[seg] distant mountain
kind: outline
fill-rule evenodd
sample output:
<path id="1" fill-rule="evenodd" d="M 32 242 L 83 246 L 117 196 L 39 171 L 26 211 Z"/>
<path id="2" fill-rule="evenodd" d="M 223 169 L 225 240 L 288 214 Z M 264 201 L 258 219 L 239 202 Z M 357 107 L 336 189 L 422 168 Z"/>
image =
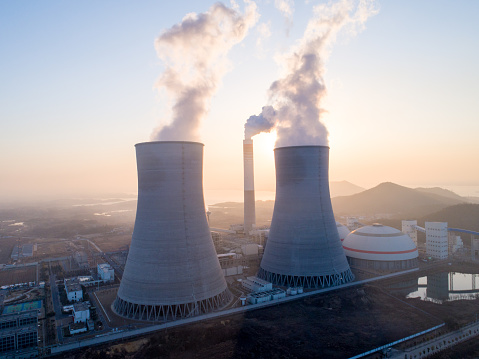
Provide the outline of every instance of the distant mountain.
<path id="1" fill-rule="evenodd" d="M 457 198 L 451 198 L 451 196 L 443 196 L 428 190 L 424 191 L 413 189 L 388 182 L 379 185 L 373 188 L 354 195 L 332 198 L 332 203 L 334 211 L 336 215 L 382 215 L 385 217 L 392 217 L 415 218 L 439 211 L 449 206 L 467 202 L 467 200 L 461 197 Z"/>
<path id="2" fill-rule="evenodd" d="M 479 197 L 474 196 L 472 197 L 466 197 L 467 200 L 472 203 L 478 203 L 479 205 Z"/>
<path id="3" fill-rule="evenodd" d="M 415 190 L 426 193 L 434 194 L 449 198 L 455 199 L 468 202 L 469 200 L 459 195 L 452 191 L 438 187 L 429 188 L 425 188 L 419 187 L 420 188 L 415 188 Z"/>
<path id="4" fill-rule="evenodd" d="M 365 190 L 364 188 L 358 186 L 347 181 L 332 181 L 329 183 L 330 187 L 330 194 L 331 198 L 339 196 L 347 196 L 359 193 Z"/>
<path id="5" fill-rule="evenodd" d="M 469 203 L 465 204 L 460 204 L 448 207 L 441 210 L 418 219 L 418 224 L 423 225 L 427 221 L 432 221 L 447 222 L 449 226 L 447 227 L 464 229 L 479 232 L 479 204 L 472 204 Z"/>

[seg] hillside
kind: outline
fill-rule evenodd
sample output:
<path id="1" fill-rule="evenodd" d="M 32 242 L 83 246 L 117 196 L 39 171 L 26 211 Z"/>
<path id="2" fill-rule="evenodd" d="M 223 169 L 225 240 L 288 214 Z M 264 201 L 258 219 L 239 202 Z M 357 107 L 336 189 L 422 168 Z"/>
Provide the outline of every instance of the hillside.
<path id="1" fill-rule="evenodd" d="M 457 198 L 451 198 L 451 196 L 446 196 L 440 195 L 431 191 L 418 190 L 409 188 L 392 183 L 387 182 L 379 185 L 373 188 L 354 195 L 338 197 L 332 199 L 333 208 L 336 215 L 382 215 L 385 217 L 390 217 L 415 218 L 425 216 L 450 206 L 467 202 L 467 200 L 461 197 Z"/>
<path id="2" fill-rule="evenodd" d="M 429 215 L 419 218 L 418 219 L 418 224 L 423 225 L 425 221 L 433 221 L 446 222 L 448 223 L 448 227 L 464 229 L 479 232 L 479 204 L 471 204 L 467 203 L 465 204 L 460 204 L 448 207 Z"/>
<path id="3" fill-rule="evenodd" d="M 418 191 L 431 194 L 439 195 L 445 197 L 462 201 L 470 201 L 460 196 L 454 192 L 450 190 L 444 189 L 439 187 L 427 188 L 425 188 L 419 187 L 414 190 Z"/>

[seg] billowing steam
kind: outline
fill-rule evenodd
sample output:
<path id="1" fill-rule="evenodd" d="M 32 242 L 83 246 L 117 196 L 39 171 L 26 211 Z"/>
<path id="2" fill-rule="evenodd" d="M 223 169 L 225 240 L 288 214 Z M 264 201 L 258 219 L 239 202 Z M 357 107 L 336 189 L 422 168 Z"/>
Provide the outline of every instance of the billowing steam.
<path id="1" fill-rule="evenodd" d="M 165 69 L 156 86 L 165 88 L 173 100 L 171 124 L 154 129 L 150 140 L 178 140 L 197 141 L 199 136 L 199 127 L 208 110 L 209 101 L 214 94 L 228 66 L 226 56 L 229 50 L 236 44 L 242 41 L 251 26 L 255 24 L 258 17 L 255 3 L 245 0 L 246 8 L 243 14 L 220 3 L 214 4 L 207 12 L 199 14 L 187 14 L 181 23 L 173 26 L 156 39 L 155 45 L 158 56 L 162 59 L 165 65 Z"/>
<path id="2" fill-rule="evenodd" d="M 275 126 L 275 122 L 276 112 L 272 106 L 266 106 L 262 108 L 262 112 L 258 115 L 250 116 L 245 125 L 245 139 L 249 139 L 255 135 L 264 132 L 268 132 Z"/>
<path id="3" fill-rule="evenodd" d="M 261 115 L 251 117 L 266 118 L 261 122 L 271 127 L 260 127 L 250 118 L 245 125 L 245 135 L 252 136 L 260 132 L 268 132 L 275 128 L 277 132 L 276 147 L 300 145 L 328 145 L 328 132 L 322 121 L 322 114 L 324 110 L 320 107 L 322 98 L 326 95 L 326 89 L 323 77 L 325 69 L 325 61 L 328 57 L 331 46 L 334 42 L 339 31 L 344 28 L 348 28 L 354 32 L 362 29 L 366 20 L 376 12 L 373 1 L 363 0 L 357 2 L 350 0 L 342 0 L 335 3 L 317 5 L 314 9 L 314 15 L 308 24 L 303 37 L 297 46 L 285 59 L 285 76 L 272 83 L 269 89 L 269 106 L 264 107 Z M 264 108 L 269 108 L 266 114 Z"/>

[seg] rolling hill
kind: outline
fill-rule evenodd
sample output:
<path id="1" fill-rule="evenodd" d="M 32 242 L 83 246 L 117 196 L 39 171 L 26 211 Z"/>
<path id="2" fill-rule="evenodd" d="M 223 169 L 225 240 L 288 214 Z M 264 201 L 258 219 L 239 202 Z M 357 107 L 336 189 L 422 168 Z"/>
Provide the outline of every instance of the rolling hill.
<path id="1" fill-rule="evenodd" d="M 448 223 L 448 227 L 464 229 L 479 232 L 479 204 L 465 203 L 467 204 L 460 204 L 448 207 L 441 210 L 418 219 L 418 223 L 422 224 L 426 221 L 433 221 L 446 222 Z"/>
<path id="2" fill-rule="evenodd" d="M 373 188 L 354 195 L 332 198 L 332 203 L 335 215 L 363 215 L 391 217 L 414 218 L 425 216 L 432 213 L 437 212 L 447 207 L 467 202 L 466 198 L 451 196 L 450 194 L 444 195 L 438 193 L 444 193 L 436 189 L 413 189 L 388 182 L 379 184 L 379 185 Z"/>

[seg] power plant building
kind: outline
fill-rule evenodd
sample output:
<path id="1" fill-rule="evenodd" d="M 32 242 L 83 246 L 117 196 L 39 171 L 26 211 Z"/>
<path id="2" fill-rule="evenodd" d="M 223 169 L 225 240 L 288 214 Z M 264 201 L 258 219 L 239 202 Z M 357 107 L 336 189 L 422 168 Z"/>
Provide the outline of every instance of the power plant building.
<path id="1" fill-rule="evenodd" d="M 77 302 L 83 300 L 83 292 L 80 283 L 79 279 L 75 277 L 76 278 L 72 278 L 64 279 L 64 285 L 68 300 L 72 302 Z"/>
<path id="2" fill-rule="evenodd" d="M 417 247 L 417 220 L 402 220 L 402 232 L 406 234 L 413 240 Z"/>
<path id="3" fill-rule="evenodd" d="M 262 292 L 272 290 L 272 283 L 266 281 L 259 278 L 255 276 L 249 276 L 251 277 L 247 277 L 247 279 L 242 281 L 242 286 L 247 289 L 253 292 Z"/>
<path id="4" fill-rule="evenodd" d="M 0 315 L 0 357 L 5 358 L 10 358 L 20 357 L 25 358 L 38 356 L 38 310 L 34 310 L 22 311 Z"/>
<path id="5" fill-rule="evenodd" d="M 446 259 L 448 256 L 448 233 L 447 222 L 425 222 L 426 238 L 426 254 L 430 257 L 438 259 Z"/>
<path id="6" fill-rule="evenodd" d="M 203 161 L 203 144 L 194 142 L 172 141 L 158 142 L 137 143 L 136 147 L 138 174 L 138 200 L 135 224 L 130 248 L 121 283 L 113 307 L 116 313 L 127 318 L 150 321 L 174 319 L 200 314 L 220 308 L 229 302 L 230 296 L 214 247 L 206 218 L 202 179 Z"/>
<path id="7" fill-rule="evenodd" d="M 276 197 L 269 237 L 260 266 L 259 277 L 276 285 L 291 287 L 317 288 L 344 284 L 354 279 L 342 247 L 333 213 L 330 196 L 328 175 L 329 167 L 329 147 L 323 146 L 294 146 L 275 148 L 276 184 Z"/>
<path id="8" fill-rule="evenodd" d="M 99 278 L 105 283 L 114 281 L 114 268 L 113 268 L 107 263 L 102 263 L 97 265 L 97 270 Z"/>
<path id="9" fill-rule="evenodd" d="M 343 246 L 350 265 L 357 268 L 370 269 L 381 271 L 389 272 L 414 268 L 418 266 L 418 251 L 416 245 L 410 237 L 397 229 L 379 224 L 370 225 L 362 227 L 350 233 L 343 242 Z"/>

